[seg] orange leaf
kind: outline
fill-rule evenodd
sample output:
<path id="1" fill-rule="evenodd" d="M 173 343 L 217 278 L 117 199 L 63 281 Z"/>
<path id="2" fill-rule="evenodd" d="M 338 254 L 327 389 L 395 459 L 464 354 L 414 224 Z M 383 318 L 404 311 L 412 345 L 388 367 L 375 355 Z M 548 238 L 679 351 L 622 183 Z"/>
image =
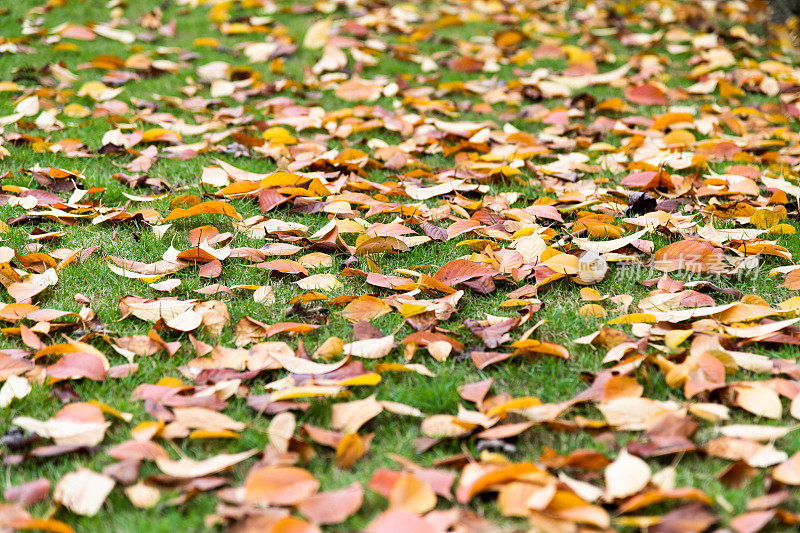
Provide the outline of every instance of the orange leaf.
<path id="1" fill-rule="evenodd" d="M 190 216 L 216 214 L 221 214 L 235 219 L 241 221 L 242 218 L 232 205 L 221 201 L 213 200 L 200 203 L 185 209 L 180 207 L 176 208 L 161 221 L 163 222 L 185 218 Z"/>
<path id="2" fill-rule="evenodd" d="M 249 473 L 244 483 L 245 499 L 248 504 L 252 504 L 268 506 L 275 505 L 295 505 L 316 493 L 319 487 L 319 481 L 306 470 L 296 467 L 266 466 L 264 467 L 257 467 Z"/>
<path id="3" fill-rule="evenodd" d="M 436 495 L 429 485 L 425 483 L 412 474 L 404 471 L 399 477 L 390 491 L 389 500 L 389 505 L 390 509 L 398 509 L 412 512 L 420 514 L 426 513 L 435 507 L 436 503 Z"/>
<path id="4" fill-rule="evenodd" d="M 359 434 L 352 433 L 346 435 L 340 440 L 336 446 L 336 463 L 340 468 L 348 469 L 362 456 L 366 453 L 367 449 L 365 442 Z"/>

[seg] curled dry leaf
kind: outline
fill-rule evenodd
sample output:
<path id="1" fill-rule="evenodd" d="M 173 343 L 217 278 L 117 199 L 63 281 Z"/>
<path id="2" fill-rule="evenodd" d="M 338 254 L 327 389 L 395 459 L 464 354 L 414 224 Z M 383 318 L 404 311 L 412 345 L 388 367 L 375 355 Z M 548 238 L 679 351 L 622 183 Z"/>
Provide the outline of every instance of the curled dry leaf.
<path id="1" fill-rule="evenodd" d="M 383 406 L 380 402 L 376 401 L 375 396 L 371 395 L 366 399 L 343 403 L 337 403 L 332 406 L 331 423 L 331 428 L 348 433 L 355 433 L 367 422 L 378 415 L 383 411 Z"/>
<path id="2" fill-rule="evenodd" d="M 177 461 L 163 458 L 159 458 L 155 461 L 159 469 L 164 473 L 175 478 L 184 479 L 196 478 L 222 471 L 251 457 L 257 453 L 255 449 L 235 454 L 219 454 L 204 460 L 197 461 L 185 457 L 178 460 Z"/>

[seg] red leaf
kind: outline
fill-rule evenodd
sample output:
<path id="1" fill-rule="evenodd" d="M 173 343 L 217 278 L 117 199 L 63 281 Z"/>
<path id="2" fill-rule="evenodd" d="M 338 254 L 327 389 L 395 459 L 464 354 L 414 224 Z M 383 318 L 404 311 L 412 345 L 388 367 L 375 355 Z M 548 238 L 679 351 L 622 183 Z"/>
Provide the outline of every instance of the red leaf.
<path id="1" fill-rule="evenodd" d="M 627 87 L 624 91 L 625 97 L 632 103 L 644 105 L 669 105 L 669 100 L 661 89 L 654 85 L 650 84 L 645 84 L 643 85 Z"/>
<path id="2" fill-rule="evenodd" d="M 48 376 L 55 379 L 76 379 L 85 378 L 97 381 L 104 381 L 106 373 L 103 362 L 98 356 L 91 353 L 81 352 L 70 352 L 61 357 L 56 363 L 48 367 Z"/>
<path id="3" fill-rule="evenodd" d="M 494 269 L 463 259 L 457 259 L 447 263 L 436 272 L 433 277 L 440 282 L 451 287 L 457 284 L 473 279 L 484 276 L 492 276 L 498 273 Z"/>

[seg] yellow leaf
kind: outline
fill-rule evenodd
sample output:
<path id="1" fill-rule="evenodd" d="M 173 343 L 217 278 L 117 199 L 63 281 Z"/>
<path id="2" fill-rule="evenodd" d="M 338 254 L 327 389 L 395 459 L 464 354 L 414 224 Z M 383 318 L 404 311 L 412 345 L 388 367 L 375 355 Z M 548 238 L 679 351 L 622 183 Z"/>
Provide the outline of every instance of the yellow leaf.
<path id="1" fill-rule="evenodd" d="M 205 37 L 203 38 L 198 38 L 193 41 L 193 46 L 198 47 L 212 47 L 210 48 L 218 47 L 220 44 L 219 40 L 215 38 Z"/>
<path id="2" fill-rule="evenodd" d="M 323 19 L 312 24 L 307 30 L 303 40 L 303 46 L 308 49 L 320 49 L 327 43 L 332 24 L 331 19 Z"/>
<path id="3" fill-rule="evenodd" d="M 788 235 L 792 235 L 796 234 L 796 229 L 792 226 L 788 224 L 784 223 L 782 224 L 778 224 L 769 228 L 768 232 L 769 234 Z"/>
<path id="4" fill-rule="evenodd" d="M 675 330 L 672 330 L 666 333 L 664 338 L 666 346 L 672 349 L 675 349 L 682 343 L 691 336 L 695 332 L 691 329 L 687 329 L 685 330 L 679 329 Z"/>
<path id="5" fill-rule="evenodd" d="M 781 213 L 767 209 L 758 209 L 750 218 L 750 223 L 760 229 L 768 229 L 778 224 L 783 217 L 782 217 Z"/>
<path id="6" fill-rule="evenodd" d="M 389 495 L 389 509 L 398 509 L 419 514 L 423 514 L 433 509 L 436 505 L 436 495 L 428 484 L 422 481 L 411 473 L 403 472 L 394 484 Z"/>
<path id="7" fill-rule="evenodd" d="M 189 438 L 194 439 L 226 438 L 238 439 L 240 437 L 238 433 L 228 430 L 195 430 L 190 433 Z"/>
<path id="8" fill-rule="evenodd" d="M 503 416 L 510 410 L 520 410 L 541 405 L 542 401 L 535 397 L 519 397 L 511 400 L 503 404 L 496 406 L 489 410 L 486 414 L 488 417 Z"/>
<path id="9" fill-rule="evenodd" d="M 654 315 L 646 313 L 633 313 L 631 314 L 626 314 L 608 321 L 608 324 L 612 325 L 619 324 L 644 323 L 656 323 L 656 318 Z"/>
<path id="10" fill-rule="evenodd" d="M 273 127 L 267 129 L 263 132 L 262 136 L 266 141 L 277 144 L 293 144 L 297 143 L 297 139 L 289 133 L 289 131 L 281 127 Z"/>
<path id="11" fill-rule="evenodd" d="M 578 312 L 580 316 L 589 317 L 600 318 L 604 318 L 607 314 L 604 308 L 597 304 L 586 304 L 581 307 Z"/>

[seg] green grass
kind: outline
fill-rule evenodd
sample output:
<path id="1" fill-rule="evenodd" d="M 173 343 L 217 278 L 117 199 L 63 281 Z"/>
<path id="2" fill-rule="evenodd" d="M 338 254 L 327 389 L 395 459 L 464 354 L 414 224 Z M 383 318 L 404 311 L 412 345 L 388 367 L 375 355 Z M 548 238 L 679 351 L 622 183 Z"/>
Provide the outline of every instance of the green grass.
<path id="1" fill-rule="evenodd" d="M 493 393 L 538 397 L 544 402 L 567 400 L 585 387 L 580 373 L 599 371 L 603 353 L 571 341 L 601 327 L 604 321 L 576 316 L 581 303 L 576 285 L 563 279 L 546 287 L 539 296 L 545 305 L 533 318 L 546 320 L 535 337 L 567 346 L 570 360 L 517 357 L 479 372 L 469 359 L 453 357 L 439 364 L 420 350 L 415 358 L 436 373 L 435 379 L 404 372 L 384 373 L 378 387 L 354 387 L 348 392 L 354 400 L 375 393 L 378 399 L 407 403 L 428 414 L 457 412 L 457 386 L 493 377 Z M 123 295 L 161 296 L 141 281 L 122 278 L 105 268 L 106 254 L 144 262 L 157 261 L 171 244 L 179 250 L 189 247 L 186 231 L 203 224 L 213 224 L 221 231 L 236 231 L 230 221 L 212 215 L 177 221 L 160 241 L 145 223 L 93 225 L 82 220 L 70 227 L 47 221 L 36 225 L 44 231 L 67 231 L 65 236 L 45 244 L 43 249 L 101 247 L 87 261 L 67 267 L 60 275 L 59 283 L 38 297 L 39 306 L 78 312 L 82 306 L 73 296 L 83 294 L 111 334 L 124 335 L 147 332 L 151 324 L 132 318 L 121 320 L 118 302 Z M 197 66 L 217 60 L 247 66 L 247 58 L 236 50 L 237 43 L 260 40 L 262 35 L 223 36 L 209 18 L 207 9 L 163 4 L 164 20 L 177 20 L 177 36 L 129 45 L 102 38 L 92 42 L 77 42 L 80 51 L 58 51 L 34 35 L 22 39 L 36 54 L 0 54 L 0 81 L 14 80 L 27 89 L 37 87 L 36 73 L 50 62 L 61 61 L 79 77 L 72 89 L 102 77 L 104 71 L 77 67 L 99 55 L 116 55 L 124 59 L 133 53 L 167 46 L 199 54 L 177 75 L 166 74 L 126 85 L 119 99 L 130 104 L 132 98 L 157 101 L 159 95 L 181 97 L 180 89 Z M 80 465 L 99 471 L 113 462 L 103 450 L 130 438 L 130 427 L 149 419 L 142 402 L 129 399 L 138 384 L 153 383 L 166 376 L 182 377 L 177 368 L 195 357 L 187 335 L 164 331 L 164 338 L 184 343 L 172 359 L 161 353 L 149 358 L 137 358 L 140 368 L 134 376 L 97 383 L 85 380 L 70 383 L 82 400 L 97 399 L 134 416 L 131 426 L 116 419 L 97 454 L 26 460 L 22 465 L 2 468 L 2 485 L 14 485 L 44 476 L 53 482 Z M 421 455 L 414 452 L 413 439 L 420 436 L 419 420 L 382 413 L 365 428 L 375 435 L 370 452 L 350 472 L 333 467 L 333 451 L 315 445 L 317 456 L 305 466 L 320 479 L 323 489 L 343 488 L 354 480 L 366 484 L 375 468 L 395 466 L 386 456 L 393 452 L 424 465 L 464 449 L 477 456 L 475 439 L 443 442 Z M 117 488 L 96 517 L 79 517 L 43 502 L 30 510 L 36 517 L 51 513 L 80 531 L 200 531 L 219 500 L 213 493 L 201 493 L 184 505 L 171 505 L 169 490 L 158 506 L 148 510 L 136 510 Z M 106 188 L 100 197 L 106 207 L 125 204 L 123 193 L 148 194 L 146 189 L 131 190 L 110 177 L 133 158 L 115 155 L 72 159 L 6 142 L 10 155 L 0 161 L 0 174 L 12 173 L 1 185 L 38 188 L 38 184 L 21 170 L 37 165 L 79 170 L 87 177 L 83 185 Z M 182 284 L 172 295 L 184 299 L 198 296 L 192 291 L 215 281 L 224 284 L 272 284 L 277 303 L 267 306 L 254 302 L 247 291 L 239 291 L 227 302 L 233 324 L 246 315 L 272 324 L 287 319 L 289 300 L 305 291 L 238 260 L 227 260 L 219 280 L 201 280 L 194 266 L 175 274 Z M 721 484 L 715 476 L 728 463 L 696 454 L 649 461 L 652 467 L 677 464 L 679 485 L 695 486 L 732 504 L 733 514 L 717 506 L 723 523 L 743 511 L 748 500 L 764 493 L 762 473 L 735 491 Z M 143 205 L 165 216 L 175 195 L 209 193 L 198 185 L 202 170 L 216 157 L 243 169 L 264 173 L 277 169 L 273 161 L 256 155 L 240 159 L 212 151 L 186 161 L 159 158 L 147 175 L 165 180 L 176 187 L 167 198 Z M 266 447 L 269 418 L 247 407 L 243 399 L 233 398 L 223 412 L 250 425 L 236 441 L 177 440 L 166 446 L 174 457 L 185 455 L 197 458 Z M 587 433 L 562 433 L 537 425 L 518 439 L 512 461 L 536 460 L 546 446 L 563 453 L 580 448 L 596 448 L 613 458 L 618 450 Z M 509 316 L 515 312 L 499 306 L 515 286 L 499 281 L 497 292 L 484 296 L 468 291 L 453 318 L 439 325 L 471 348 L 481 344 L 463 325 L 464 318 L 484 319 L 486 313 Z M 466 75 L 443 68 L 423 75 L 418 65 L 386 54 L 375 67 L 365 67 L 364 75 L 406 76 L 413 86 L 490 77 L 479 73 Z M 384 257 L 378 262 L 384 273 L 414 265 L 440 266 L 469 252 L 469 248 L 456 246 L 457 241 L 421 245 L 407 253 Z M 8 126 L 5 133 L 17 131 L 56 140 L 78 137 L 94 154 L 112 124 L 104 118 L 70 118 L 60 114 L 65 129 L 51 133 Z M 68 22 L 79 24 L 110 19 L 106 0 L 72 0 L 41 14 L 43 30 Z M 488 19 L 435 30 L 435 38 L 414 44 L 426 55 L 452 49 L 456 43 L 477 36 L 490 37 L 504 25 Z M 16 416 L 50 417 L 62 406 L 50 386 L 35 385 L 29 396 L 0 411 L 0 433 L 6 431 Z M 734 286 L 746 294 L 758 294 L 773 305 L 791 296 L 767 270 L 786 262 L 770 257 L 760 265 L 760 275 L 740 283 L 733 279 L 713 280 L 723 286 Z M 265 82 L 287 78 L 303 82 L 303 67 L 314 64 L 322 53 L 301 48 L 286 60 L 284 76 L 273 74 L 266 63 L 251 65 Z M 302 338 L 310 353 L 331 335 L 352 341 L 352 326 L 332 307 L 328 324 Z M 273 24 L 301 42 L 306 28 L 322 14 L 291 14 L 290 3 L 280 2 Z M 610 275 L 596 288 L 603 294 L 631 294 L 636 303 L 649 292 L 621 269 L 613 268 Z M 289 96 L 302 105 L 318 105 L 329 111 L 353 105 L 335 98 L 332 90 L 287 90 L 270 96 Z M 523 180 L 492 183 L 492 192 L 522 192 L 517 208 L 545 195 L 538 181 L 525 172 Z M 367 490 L 362 511 L 332 531 L 360 530 L 386 507 L 385 499 Z M 681 390 L 668 388 L 659 372 L 649 368 L 638 375 L 649 398 L 684 401 Z M 0 38 L 21 38 L 21 22 L 30 5 L 6 2 L 0 20 Z M 298 422 L 327 427 L 332 400 L 315 400 L 308 411 L 298 415 Z M 470 506 L 494 522 L 518 528 L 525 528 L 525 521 L 500 517 L 492 498 L 474 501 Z M 343 286 L 329 295 L 390 294 L 357 278 L 342 277 Z M 292 214 L 283 206 L 269 216 L 308 225 L 310 235 L 325 224 L 328 216 Z M 1 244 L 19 251 L 30 242 L 31 225 L 20 225 L 3 232 Z M 394 145 L 404 140 L 395 133 L 373 130 L 348 137 L 347 145 L 368 151 L 365 142 L 374 136 Z M 399 339 L 413 331 L 395 311 L 373 322 L 384 333 L 397 331 Z M 462 112 L 457 119 L 430 113 L 444 120 L 496 120 L 504 113 L 517 113 L 519 108 L 496 103 L 493 114 Z M 685 63 L 690 54 L 682 54 L 667 66 L 670 87 L 688 86 Z M 617 57 L 614 64 L 600 65 L 603 71 L 620 66 L 640 50 L 606 38 Z M 158 2 L 130 2 L 123 11 L 131 24 Z M 227 327 L 217 340 L 204 332 L 194 333 L 201 341 L 233 347 L 234 327 Z M 751 347 L 754 351 L 777 357 L 798 357 L 797 347 Z M 526 63 L 523 69 L 547 68 L 557 72 L 567 66 L 566 60 L 543 60 Z M 620 89 L 603 86 L 585 89 L 598 100 L 623 96 Z M 540 133 L 546 125 L 514 116 L 510 123 L 526 132 Z M 422 158 L 432 169 L 452 167 L 455 159 L 436 154 Z M 0 93 L 0 117 L 13 113 L 17 93 Z M 454 102 L 481 102 L 474 94 L 454 93 L 429 97 Z M 91 343 L 105 353 L 113 365 L 127 362 L 99 338 Z M 194 113 L 161 102 L 160 109 L 195 124 Z M 790 454 L 800 449 L 800 434 L 794 432 L 782 440 L 780 447 Z M 232 203 L 245 218 L 259 213 L 255 202 L 237 200 Z M 264 384 L 282 375 L 273 371 L 249 384 L 253 393 L 262 393 Z M 266 119 L 255 97 L 242 105 L 256 120 Z M 238 233 L 231 245 L 260 247 L 264 242 Z M 23 208 L 0 205 L 0 218 L 7 220 L 24 214 Z M 219 38 L 219 48 L 196 47 L 191 43 L 202 36 Z M 778 242 L 797 256 L 800 240 L 784 235 Z M 16 336 L 0 336 L 0 349 L 23 347 Z M 251 462 L 233 468 L 232 485 L 240 484 Z M 775 100 L 747 93 L 742 105 L 757 105 Z M 514 65 L 502 65 L 496 77 L 512 81 Z M 394 180 L 392 171 L 374 171 L 369 178 L 376 181 Z M 647 116 L 663 112 L 659 106 L 642 106 L 635 113 Z M 266 13 L 237 6 L 231 13 L 238 17 Z M 90 98 L 71 95 L 66 102 L 94 107 Z M 588 406 L 575 411 L 590 418 L 602 418 L 598 411 Z M 347 256 L 335 254 L 332 272 L 339 273 Z M 713 427 L 704 423 L 698 443 L 713 436 Z M 596 175 L 617 182 L 622 176 L 603 170 Z M 145 463 L 141 476 L 157 474 L 156 465 Z M 540 102 L 551 109 L 565 104 L 560 98 Z M 436 14 L 436 4 L 418 4 L 423 13 Z M 395 99 L 382 98 L 375 103 L 391 110 Z M 635 435 L 619 432 L 614 435 L 620 445 Z M 753 422 L 753 417 L 734 411 L 736 421 Z M 603 140 L 619 147 L 621 138 L 608 134 Z M 580 44 L 578 33 L 564 36 L 567 43 Z M 800 499 L 793 494 L 788 507 L 800 510 Z M 522 47 L 534 48 L 540 41 L 526 37 Z M 379 215 L 369 221 L 389 222 L 395 215 Z M 403 361 L 400 351 L 395 350 L 386 361 Z M 399 43 L 398 34 L 382 34 L 380 38 Z M 344 19 L 348 15 L 340 6 L 331 16 Z M 760 61 L 768 57 L 767 49 L 754 49 Z M 655 237 L 656 249 L 669 243 L 665 237 Z M 722 173 L 727 163 L 715 163 L 711 169 Z M 305 131 L 298 136 L 311 137 L 323 131 Z M 248 125 L 242 130 L 257 136 L 257 129 Z M 224 97 L 224 106 L 243 104 Z M 336 140 L 327 142 L 329 148 L 344 146 Z M 718 302 L 731 301 L 729 296 L 715 295 Z M 138 120 L 131 111 L 124 117 L 134 123 Z M 676 279 L 702 279 L 677 273 Z M 207 85 L 197 93 L 209 98 Z M 141 27 L 123 24 L 123 28 L 141 31 Z M 666 55 L 666 50 L 658 47 L 650 52 Z M 178 61 L 171 50 L 163 57 Z M 631 31 L 650 31 L 633 24 Z M 583 122 L 590 123 L 594 117 L 590 111 Z M 294 347 L 298 341 L 280 336 Z"/>

